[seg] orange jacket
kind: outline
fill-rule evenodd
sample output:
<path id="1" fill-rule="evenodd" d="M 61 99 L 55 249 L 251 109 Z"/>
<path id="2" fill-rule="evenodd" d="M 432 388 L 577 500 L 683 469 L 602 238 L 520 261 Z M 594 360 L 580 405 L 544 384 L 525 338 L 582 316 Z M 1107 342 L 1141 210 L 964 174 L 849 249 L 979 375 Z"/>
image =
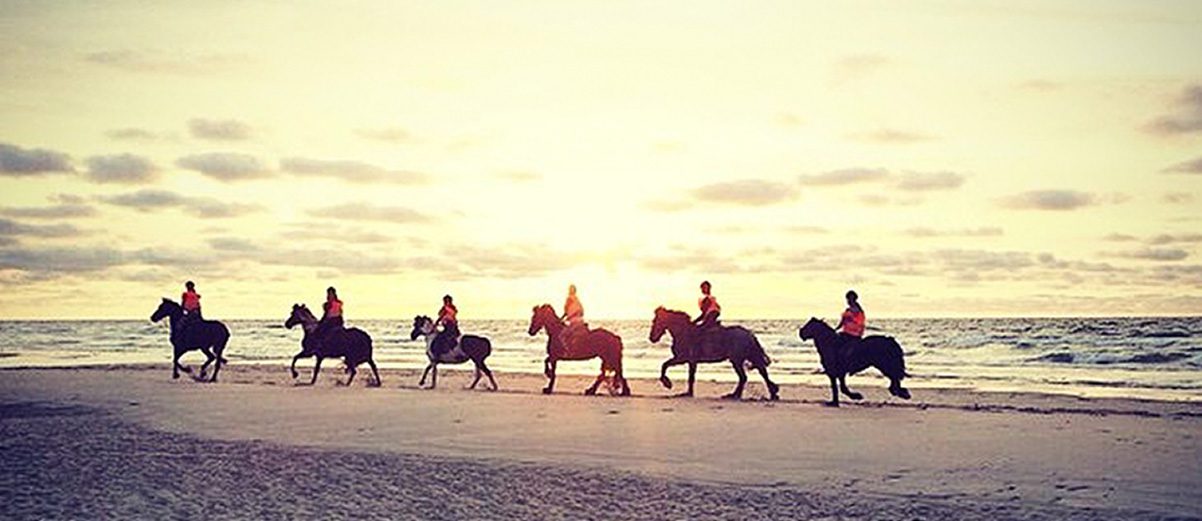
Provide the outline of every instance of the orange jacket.
<path id="1" fill-rule="evenodd" d="M 200 295 L 194 291 L 185 291 L 181 297 L 183 310 L 191 312 L 200 309 Z"/>
<path id="2" fill-rule="evenodd" d="M 846 334 L 857 337 L 862 337 L 865 329 L 865 315 L 862 310 L 858 311 L 848 308 L 843 312 L 841 324 L 842 330 Z"/>

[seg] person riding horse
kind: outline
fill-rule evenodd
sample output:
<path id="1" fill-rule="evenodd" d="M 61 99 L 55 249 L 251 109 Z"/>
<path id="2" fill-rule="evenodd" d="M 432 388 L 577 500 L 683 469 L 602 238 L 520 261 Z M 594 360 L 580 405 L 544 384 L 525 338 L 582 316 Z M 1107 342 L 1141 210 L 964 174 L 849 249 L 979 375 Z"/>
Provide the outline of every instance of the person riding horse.
<path id="1" fill-rule="evenodd" d="M 566 323 L 567 327 L 562 334 L 561 339 L 564 349 L 567 349 L 582 334 L 587 334 L 588 330 L 587 325 L 584 321 L 584 309 L 577 295 L 577 289 L 575 285 L 571 283 L 569 290 L 564 306 L 564 314 L 561 319 Z"/>
<path id="2" fill-rule="evenodd" d="M 316 331 L 317 337 L 320 338 L 332 331 L 340 330 L 344 329 L 343 308 L 343 303 L 338 297 L 336 289 L 332 286 L 327 289 L 327 298 L 323 306 L 323 315 L 320 320 Z"/>
<path id="3" fill-rule="evenodd" d="M 849 290 L 846 294 L 846 298 L 848 306 L 842 314 L 841 320 L 839 324 L 835 329 L 839 332 L 840 346 L 847 346 L 850 341 L 854 340 L 859 341 L 864 335 L 866 318 L 864 311 L 858 302 L 858 294 L 853 290 Z"/>
<path id="4" fill-rule="evenodd" d="M 699 298 L 698 303 L 700 310 L 700 314 L 694 322 L 695 325 L 707 330 L 719 325 L 719 318 L 721 311 L 721 307 L 716 298 L 711 293 L 712 286 L 709 281 L 703 281 L 700 286 L 703 296 Z"/>
<path id="5" fill-rule="evenodd" d="M 453 349 L 457 346 L 460 334 L 457 321 L 457 307 L 453 304 L 453 299 L 451 295 L 444 295 L 443 300 L 443 305 L 438 313 L 438 317 L 435 324 L 435 328 L 441 328 L 431 347 L 432 352 L 436 357 Z"/>
<path id="6" fill-rule="evenodd" d="M 189 280 L 185 284 L 185 291 L 181 296 L 181 301 L 183 313 L 180 323 L 179 331 L 174 334 L 178 335 L 181 334 L 188 327 L 194 323 L 203 320 L 201 309 L 200 300 L 201 296 L 196 291 L 194 282 Z"/>

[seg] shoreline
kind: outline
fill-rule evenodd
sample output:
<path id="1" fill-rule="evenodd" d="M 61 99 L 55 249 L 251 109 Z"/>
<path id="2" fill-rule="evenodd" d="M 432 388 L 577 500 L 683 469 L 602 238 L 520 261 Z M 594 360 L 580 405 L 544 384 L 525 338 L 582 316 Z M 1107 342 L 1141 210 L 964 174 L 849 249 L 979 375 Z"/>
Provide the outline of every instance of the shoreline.
<path id="1" fill-rule="evenodd" d="M 880 387 L 852 384 L 867 396 L 864 403 L 835 409 L 819 406 L 826 390 L 786 385 L 778 402 L 762 401 L 763 385 L 749 381 L 746 401 L 720 400 L 730 385 L 699 380 L 696 398 L 674 398 L 650 382 L 632 382 L 633 398 L 579 395 L 591 377 L 563 376 L 553 396 L 542 396 L 543 377 L 497 373 L 500 392 L 462 390 L 471 380 L 469 371 L 441 371 L 438 390 L 417 390 L 415 371 L 385 370 L 383 388 L 367 387 L 362 371 L 352 387 L 336 385 L 345 375 L 330 363 L 315 386 L 295 385 L 284 366 L 227 366 L 218 385 L 171 379 L 168 366 L 143 365 L 96 368 L 0 370 L 0 402 L 31 407 L 77 407 L 98 411 L 148 432 L 210 441 L 186 449 L 191 456 L 172 465 L 200 465 L 204 446 L 219 441 L 236 454 L 258 445 L 268 451 L 328 451 L 321 461 L 363 457 L 384 458 L 391 465 L 442 465 L 451 459 L 472 462 L 453 483 L 518 466 L 525 469 L 507 479 L 538 481 L 543 472 L 586 472 L 598 490 L 578 490 L 565 483 L 552 484 L 572 501 L 626 501 L 631 492 L 620 484 L 638 482 L 656 490 L 702 490 L 771 491 L 764 516 L 840 516 L 891 519 L 907 511 L 911 517 L 998 518 L 1064 518 L 1129 519 L 1195 515 L 1202 510 L 1202 406 L 1191 403 L 1082 399 L 1030 394 L 918 393 L 911 403 L 897 403 Z M 643 508 L 670 508 L 639 495 L 650 503 L 629 503 L 633 517 L 658 517 Z M 120 440 L 100 425 L 81 428 L 87 438 Z M 477 517 L 494 517 L 507 510 L 478 505 Z M 64 454 L 87 462 L 93 455 L 69 446 Z M 828 507 L 794 510 L 806 496 Z M 144 493 L 157 493 L 158 482 L 130 484 Z M 419 481 L 404 486 L 446 489 L 449 484 Z M 44 431 L 15 439 L 34 442 L 54 437 Z M 4 451 L 9 469 L 29 466 Z M 745 517 L 750 510 L 731 511 L 715 517 Z M 274 481 L 271 474 L 253 478 Z"/>

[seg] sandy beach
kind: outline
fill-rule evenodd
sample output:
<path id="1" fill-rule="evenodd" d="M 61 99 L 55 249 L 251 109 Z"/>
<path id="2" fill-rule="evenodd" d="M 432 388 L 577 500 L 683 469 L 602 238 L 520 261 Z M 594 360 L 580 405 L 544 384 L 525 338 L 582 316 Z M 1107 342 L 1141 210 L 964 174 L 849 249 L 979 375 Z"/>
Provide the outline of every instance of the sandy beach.
<path id="1" fill-rule="evenodd" d="M 744 402 L 718 400 L 728 383 L 701 382 L 696 399 L 676 399 L 652 381 L 633 381 L 634 398 L 579 396 L 586 379 L 566 376 L 553 397 L 539 394 L 543 379 L 532 375 L 498 374 L 501 392 L 466 391 L 469 373 L 443 369 L 437 391 L 417 390 L 413 371 L 385 370 L 383 387 L 341 386 L 336 363 L 314 386 L 295 385 L 283 366 L 229 365 L 220 384 L 206 385 L 184 378 L 173 382 L 162 365 L 0 371 L 0 429 L 3 440 L 0 515 L 7 518 L 177 518 L 202 514 L 212 518 L 406 518 L 687 519 L 787 518 L 810 519 L 1141 519 L 1196 518 L 1202 514 L 1202 404 L 924 389 L 912 402 L 900 402 L 865 382 L 866 401 L 836 409 L 821 407 L 825 389 L 786 385 L 780 402 L 762 402 L 763 388 L 753 383 Z"/>

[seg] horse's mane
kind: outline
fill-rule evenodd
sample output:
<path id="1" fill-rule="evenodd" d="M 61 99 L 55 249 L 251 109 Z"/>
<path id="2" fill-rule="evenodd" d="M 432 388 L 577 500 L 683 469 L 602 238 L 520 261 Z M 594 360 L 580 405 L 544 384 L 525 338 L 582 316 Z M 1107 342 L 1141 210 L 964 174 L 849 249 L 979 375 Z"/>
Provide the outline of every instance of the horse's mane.
<path id="1" fill-rule="evenodd" d="M 691 321 L 690 315 L 686 312 L 668 309 L 661 306 L 658 310 L 662 310 L 662 312 L 668 315 L 672 318 L 679 319 L 677 320 Z"/>
<path id="2" fill-rule="evenodd" d="M 544 303 L 544 304 L 537 306 L 536 305 L 535 311 L 539 311 L 545 309 L 549 309 L 552 314 L 556 314 L 556 312 L 554 306 L 548 303 Z"/>

